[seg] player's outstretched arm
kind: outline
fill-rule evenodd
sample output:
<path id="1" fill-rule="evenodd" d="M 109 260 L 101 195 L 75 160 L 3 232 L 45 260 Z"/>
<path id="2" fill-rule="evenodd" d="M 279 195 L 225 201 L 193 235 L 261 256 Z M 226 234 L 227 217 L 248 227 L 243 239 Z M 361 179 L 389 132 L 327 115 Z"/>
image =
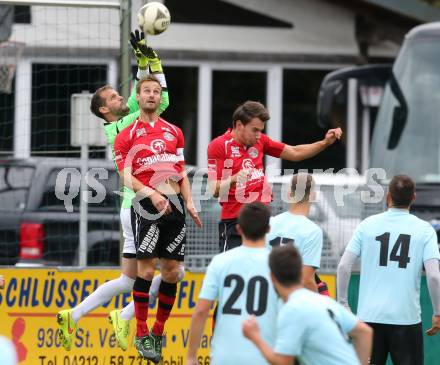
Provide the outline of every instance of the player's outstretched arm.
<path id="1" fill-rule="evenodd" d="M 162 88 L 160 105 L 157 112 L 159 116 L 161 114 L 168 108 L 169 104 L 169 95 L 165 75 L 163 69 L 161 60 L 158 54 L 155 50 L 148 46 L 146 53 L 151 71 L 153 75 L 157 78 Z"/>
<path id="2" fill-rule="evenodd" d="M 316 279 L 316 270 L 319 268 L 321 260 L 323 243 L 323 232 L 321 228 L 316 227 L 313 231 L 309 234 L 308 239 L 304 246 L 301 254 L 303 259 L 302 276 L 302 283 L 304 287 L 314 292 L 318 292 L 318 282 Z"/>
<path id="3" fill-rule="evenodd" d="M 130 33 L 130 42 L 132 49 L 134 55 L 138 66 L 138 72 L 137 70 L 136 80 L 133 85 L 131 93 L 127 101 L 127 104 L 131 113 L 132 113 L 140 109 L 139 108 L 136 98 L 136 88 L 137 80 L 148 76 L 149 72 L 148 67 L 148 63 L 149 61 L 147 57 L 141 50 L 147 48 L 146 42 L 144 37 L 144 33 L 136 29 L 135 31 Z"/>
<path id="4" fill-rule="evenodd" d="M 348 308 L 348 289 L 352 268 L 357 259 L 356 255 L 348 251 L 345 251 L 341 259 L 337 269 L 337 299 L 339 303 Z"/>
<path id="5" fill-rule="evenodd" d="M 302 270 L 302 283 L 304 287 L 312 291 L 317 292 L 318 292 L 318 288 L 316 283 L 315 276 L 316 271 L 314 267 L 306 265 L 303 265 Z"/>
<path id="6" fill-rule="evenodd" d="M 198 365 L 197 356 L 197 352 L 202 337 L 205 324 L 206 320 L 208 317 L 211 306 L 213 302 L 212 300 L 203 299 L 199 299 L 196 306 L 195 310 L 192 316 L 190 328 L 189 333 L 189 340 L 187 356 L 187 361 L 186 365 Z"/>
<path id="7" fill-rule="evenodd" d="M 428 288 L 433 308 L 432 327 L 426 331 L 426 334 L 430 336 L 436 335 L 440 330 L 440 278 L 439 261 L 436 259 L 430 259 L 424 262 Z"/>
<path id="8" fill-rule="evenodd" d="M 147 72 L 140 77 L 146 77 L 148 70 L 148 66 L 149 60 L 146 53 L 147 53 L 148 47 L 145 40 L 144 33 L 136 29 L 135 31 L 130 33 L 130 43 L 135 57 L 137 62 L 138 67 L 138 71 L 144 71 Z"/>
<path id="9" fill-rule="evenodd" d="M 190 185 L 190 183 L 187 175 L 186 174 L 182 177 L 181 188 L 181 193 L 185 203 L 188 214 L 189 214 L 197 226 L 201 228 L 202 227 L 202 223 L 195 208 L 193 201 L 192 196 Z"/>
<path id="10" fill-rule="evenodd" d="M 262 339 L 259 327 L 256 319 L 253 315 L 251 317 L 243 321 L 242 326 L 243 335 L 251 341 L 257 347 L 268 362 L 272 365 L 293 365 L 294 361 L 294 357 L 275 353 L 269 345 Z"/>
<path id="11" fill-rule="evenodd" d="M 341 128 L 337 128 L 328 130 L 324 139 L 320 141 L 311 144 L 295 145 L 297 146 L 286 145 L 281 153 L 280 158 L 291 161 L 299 161 L 310 158 L 318 154 L 334 143 L 334 142 L 342 137 L 342 132 Z"/>
<path id="12" fill-rule="evenodd" d="M 355 327 L 348 333 L 352 340 L 352 342 L 358 357 L 362 365 L 368 365 L 370 356 L 371 356 L 372 345 L 373 329 L 362 321 L 358 321 Z"/>

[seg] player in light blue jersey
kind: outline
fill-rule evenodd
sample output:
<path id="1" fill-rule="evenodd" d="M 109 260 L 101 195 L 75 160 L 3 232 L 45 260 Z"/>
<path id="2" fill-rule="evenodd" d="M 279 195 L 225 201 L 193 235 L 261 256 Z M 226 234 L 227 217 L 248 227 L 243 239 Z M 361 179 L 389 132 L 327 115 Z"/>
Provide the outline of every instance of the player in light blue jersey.
<path id="1" fill-rule="evenodd" d="M 332 299 L 318 294 L 304 288 L 301 283 L 301 274 L 302 270 L 301 255 L 293 245 L 286 245 L 272 249 L 269 259 L 271 276 L 275 289 L 285 303 L 280 310 L 277 321 L 277 332 L 275 346 L 271 346 L 261 335 L 260 327 L 253 316 L 243 322 L 243 334 L 250 339 L 261 352 L 271 365 L 292 365 L 296 358 L 301 365 L 366 365 L 370 354 L 372 339 L 372 330 L 344 307 Z"/>
<path id="2" fill-rule="evenodd" d="M 214 301 L 218 300 L 218 309 L 216 323 L 211 346 L 211 365 L 236 365 L 241 364 L 262 365 L 268 363 L 259 352 L 243 335 L 241 329 L 242 320 L 253 314 L 262 328 L 262 337 L 272 345 L 275 338 L 275 329 L 278 303 L 278 299 L 270 280 L 268 261 L 270 250 L 265 247 L 265 235 L 269 229 L 270 211 L 263 203 L 255 202 L 243 206 L 239 214 L 237 229 L 242 238 L 243 245 L 215 256 L 208 267 L 203 283 L 196 308 L 191 321 L 187 365 L 197 365 L 197 352 L 207 317 Z"/>
<path id="3" fill-rule="evenodd" d="M 420 296 L 421 271 L 424 265 L 426 271 L 428 286 L 434 309 L 434 315 L 432 319 L 432 327 L 427 333 L 434 336 L 440 329 L 440 295 L 439 252 L 436 233 L 430 224 L 409 213 L 410 204 L 415 200 L 415 185 L 409 176 L 397 175 L 391 180 L 387 197 L 388 210 L 383 213 L 371 216 L 360 223 L 347 247 L 339 265 L 337 281 L 338 301 L 347 306 L 347 292 L 352 266 L 359 256 L 361 260 L 361 268 L 358 309 L 357 313 L 360 318 L 370 324 L 374 330 L 373 350 L 370 364 L 378 365 L 385 364 L 389 353 L 395 365 L 423 365 L 423 339 L 421 319 Z"/>
<path id="4" fill-rule="evenodd" d="M 323 233 L 321 228 L 308 218 L 312 200 L 316 197 L 313 190 L 314 182 L 311 174 L 303 173 L 292 175 L 289 197 L 291 202 L 287 211 L 271 218 L 270 223 L 271 228 L 266 238 L 267 246 L 274 247 L 285 244 L 294 244 L 301 254 L 303 264 L 302 271 L 303 286 L 313 291 L 328 295 L 327 286 L 317 277 L 316 270 L 320 268 L 321 255 L 323 243 Z"/>

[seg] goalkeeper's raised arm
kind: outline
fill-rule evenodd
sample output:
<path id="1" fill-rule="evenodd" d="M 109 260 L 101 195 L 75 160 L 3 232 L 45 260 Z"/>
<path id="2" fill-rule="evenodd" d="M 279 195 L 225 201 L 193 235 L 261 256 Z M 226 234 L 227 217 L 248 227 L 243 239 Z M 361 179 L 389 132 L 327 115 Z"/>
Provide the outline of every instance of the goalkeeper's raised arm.
<path id="1" fill-rule="evenodd" d="M 144 37 L 144 33 L 136 29 L 130 36 L 130 42 L 138 65 L 138 69 L 135 82 L 133 86 L 132 92 L 128 100 L 127 104 L 130 108 L 130 112 L 138 111 L 139 107 L 136 98 L 136 86 L 137 80 L 148 76 L 150 72 L 158 79 L 162 88 L 160 105 L 158 111 L 159 116 L 168 107 L 169 103 L 169 98 L 166 81 L 161 61 L 157 52 L 147 45 Z"/>

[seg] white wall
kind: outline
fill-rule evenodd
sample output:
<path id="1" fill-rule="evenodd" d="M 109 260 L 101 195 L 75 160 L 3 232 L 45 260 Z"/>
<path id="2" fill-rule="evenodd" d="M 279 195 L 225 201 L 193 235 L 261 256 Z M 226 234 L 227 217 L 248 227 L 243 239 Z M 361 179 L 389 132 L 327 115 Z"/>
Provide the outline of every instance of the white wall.
<path id="1" fill-rule="evenodd" d="M 11 40 L 23 42 L 27 45 L 35 47 L 86 48 L 113 48 L 118 49 L 120 45 L 119 42 L 119 11 L 115 9 L 106 9 L 62 7 L 54 7 L 32 6 L 32 24 L 14 24 Z"/>
<path id="2" fill-rule="evenodd" d="M 354 13 L 350 10 L 333 4 L 329 1 L 315 0 L 225 0 L 231 3 L 248 9 L 257 11 L 294 24 L 294 29 L 279 29 L 273 28 L 185 24 L 171 23 L 170 28 L 161 35 L 149 37 L 148 41 L 159 50 L 236 52 L 285 54 L 336 55 L 349 56 L 359 54 L 354 36 Z M 70 48 L 119 48 L 119 11 L 110 9 L 72 8 L 32 6 L 32 25 L 14 24 L 12 39 L 37 47 L 65 47 L 67 43 Z M 398 47 L 384 43 L 372 48 L 371 55 L 394 56 Z M 143 2 L 142 0 L 132 0 L 132 29 L 136 27 L 136 14 Z"/>

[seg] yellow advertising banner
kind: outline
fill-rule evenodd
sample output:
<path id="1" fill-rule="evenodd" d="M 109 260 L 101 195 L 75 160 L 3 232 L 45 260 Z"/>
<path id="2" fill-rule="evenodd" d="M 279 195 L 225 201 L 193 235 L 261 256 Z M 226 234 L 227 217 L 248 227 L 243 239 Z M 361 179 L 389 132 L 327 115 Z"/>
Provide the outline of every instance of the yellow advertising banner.
<path id="1" fill-rule="evenodd" d="M 131 293 L 116 296 L 108 303 L 80 319 L 71 351 L 65 351 L 58 340 L 57 331 L 56 314 L 60 310 L 76 306 L 100 285 L 119 276 L 121 271 L 106 269 L 93 269 L 75 272 L 59 271 L 55 269 L 6 269 L 1 271 L 6 280 L 5 288 L 0 291 L 0 333 L 13 341 L 17 349 L 20 365 L 137 365 L 154 364 L 140 358 L 133 346 L 129 346 L 128 351 L 123 351 L 117 346 L 112 327 L 108 320 L 108 315 L 111 310 L 125 306 L 131 301 Z M 183 365 L 188 343 L 188 335 L 191 316 L 202 284 L 203 273 L 186 273 L 185 279 L 180 283 L 174 308 L 165 328 L 166 333 L 163 352 L 163 365 Z M 209 349 L 211 333 L 211 321 L 207 321 L 206 327 L 199 352 L 199 364 L 209 364 Z M 156 312 L 156 307 L 150 309 L 148 324 L 152 327 Z M 135 329 L 135 320 L 131 324 L 132 333 Z"/>
<path id="2" fill-rule="evenodd" d="M 0 291 L 0 333 L 12 340 L 16 347 L 20 365 L 152 365 L 152 363 L 140 358 L 132 345 L 127 351 L 123 351 L 117 346 L 112 327 L 108 321 L 108 315 L 111 310 L 125 306 L 131 301 L 131 293 L 116 296 L 112 300 L 80 319 L 71 351 L 64 351 L 58 339 L 56 317 L 57 312 L 63 309 L 75 307 L 100 285 L 119 276 L 120 272 L 115 269 L 90 269 L 82 271 L 62 271 L 55 269 L 18 269 L 5 269 L 1 271 L 6 280 L 5 288 Z M 191 315 L 197 301 L 204 273 L 186 273 L 185 277 L 178 287 L 177 297 L 171 316 L 166 325 L 162 365 L 183 365 L 185 361 Z M 210 365 L 209 351 L 211 336 L 211 318 L 206 324 L 205 330 L 198 355 L 199 365 Z M 321 275 L 322 280 L 327 282 L 331 295 L 335 295 L 335 277 L 331 275 Z M 152 326 L 156 312 L 156 307 L 150 308 L 148 324 Z M 132 337 L 135 329 L 135 320 L 131 322 Z"/>

